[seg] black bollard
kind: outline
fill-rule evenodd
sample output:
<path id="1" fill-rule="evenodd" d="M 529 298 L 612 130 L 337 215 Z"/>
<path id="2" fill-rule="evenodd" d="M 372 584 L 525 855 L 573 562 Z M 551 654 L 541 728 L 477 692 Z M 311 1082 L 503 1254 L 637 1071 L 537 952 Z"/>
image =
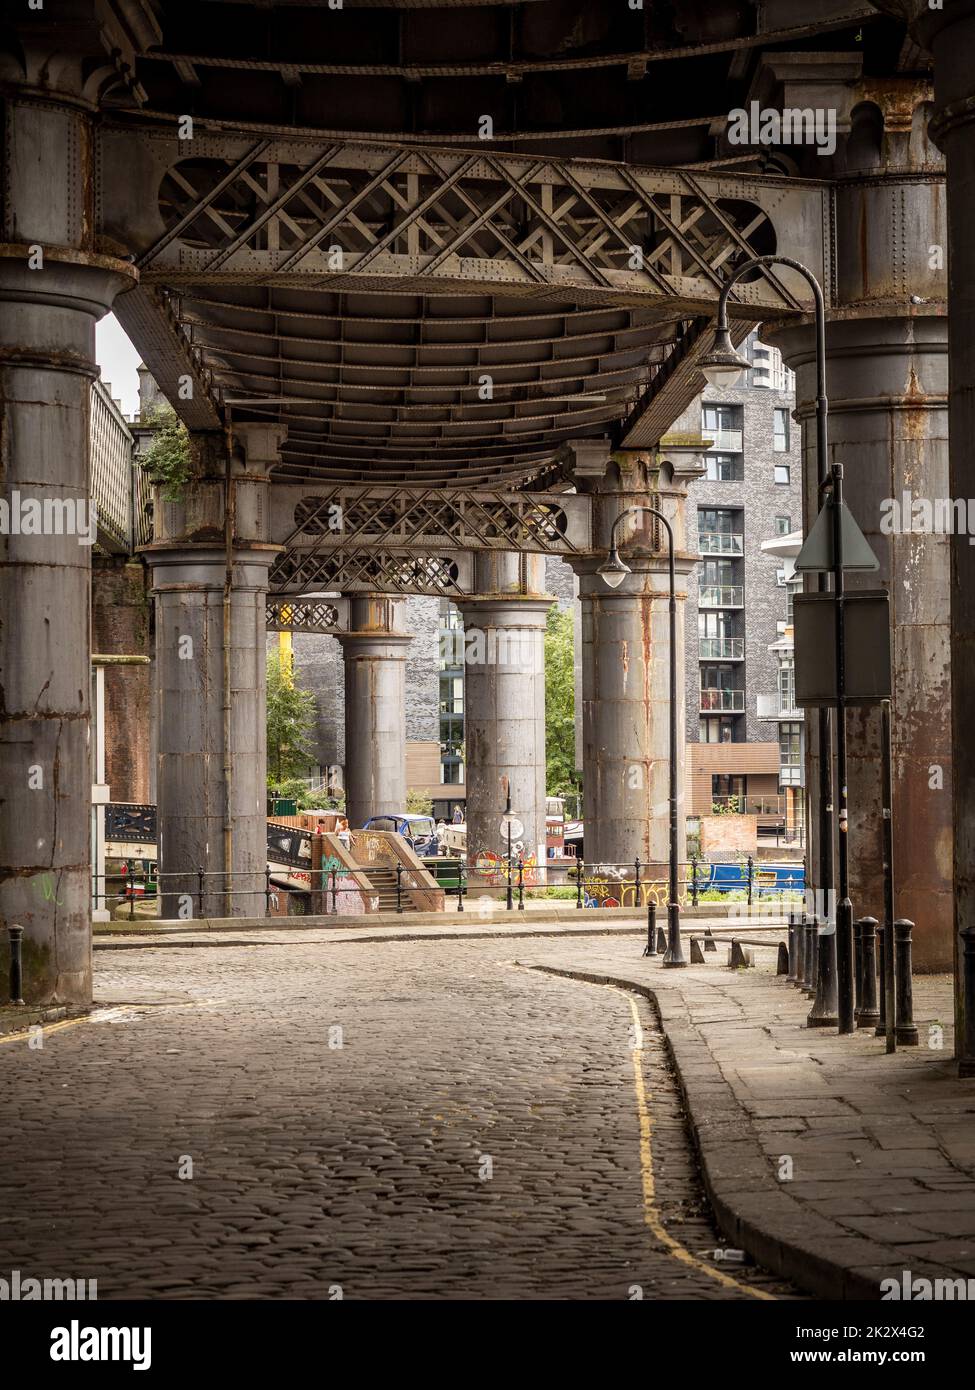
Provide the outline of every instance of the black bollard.
<path id="1" fill-rule="evenodd" d="M 789 952 L 787 942 L 778 942 L 776 976 L 788 976 L 789 968 Z"/>
<path id="2" fill-rule="evenodd" d="M 667 936 L 662 926 L 657 926 L 657 954 L 665 955 L 668 949 Z"/>
<path id="3" fill-rule="evenodd" d="M 877 930 L 877 966 L 879 978 L 879 1016 L 875 1031 L 875 1036 L 885 1036 L 887 1031 L 886 1020 L 886 992 L 885 985 L 886 975 L 885 968 L 887 935 L 883 923 L 878 923 Z"/>
<path id="4" fill-rule="evenodd" d="M 698 906 L 698 894 L 697 867 L 698 859 L 696 854 L 692 854 L 691 863 L 692 872 L 691 885 L 691 902 L 694 907 Z"/>
<path id="5" fill-rule="evenodd" d="M 816 964 L 816 943 L 818 928 L 816 919 L 807 920 L 804 928 L 805 936 L 804 971 L 802 986 L 803 990 L 811 996 L 813 992 Z"/>
<path id="6" fill-rule="evenodd" d="M 23 1006 L 22 989 L 22 949 L 23 929 L 22 925 L 9 925 L 8 930 L 10 957 L 9 968 L 9 983 L 10 1003 Z"/>
<path id="7" fill-rule="evenodd" d="M 787 974 L 787 981 L 795 984 L 797 959 L 796 952 L 796 925 L 795 912 L 790 910 L 788 921 L 787 937 L 788 941 L 789 966 Z"/>
<path id="8" fill-rule="evenodd" d="M 960 934 L 963 940 L 962 977 L 964 1020 L 958 1070 L 959 1078 L 975 1077 L 975 926 L 967 926 Z"/>
<path id="9" fill-rule="evenodd" d="M 862 946 L 863 918 L 854 921 L 853 926 L 854 960 L 854 1019 L 856 1026 L 860 1027 L 860 1015 L 863 997 L 863 953 Z"/>
<path id="10" fill-rule="evenodd" d="M 518 864 L 518 911 L 525 911 L 524 892 L 524 863 L 523 858 L 520 854 Z"/>
<path id="11" fill-rule="evenodd" d="M 457 912 L 464 912 L 464 877 L 465 865 L 464 861 L 458 861 L 458 884 L 457 889 L 458 899 Z"/>
<path id="12" fill-rule="evenodd" d="M 913 1020 L 912 959 L 911 935 L 914 923 L 907 919 L 898 919 L 894 924 L 894 936 L 896 991 L 895 1033 L 897 1044 L 913 1046 L 919 1043 L 918 1032 Z"/>
<path id="13" fill-rule="evenodd" d="M 802 989 L 805 967 L 805 943 L 806 939 L 805 928 L 806 913 L 802 913 L 796 924 L 796 954 L 794 983 L 797 988 Z"/>
<path id="14" fill-rule="evenodd" d="M 856 1016 L 858 1028 L 876 1029 L 880 1016 L 878 1006 L 876 946 L 878 921 L 869 915 L 858 921 L 861 956 L 860 978 L 861 982 L 860 1006 Z"/>
<path id="15" fill-rule="evenodd" d="M 753 901 L 753 889 L 754 869 L 753 858 L 750 854 L 747 858 L 747 902 L 750 907 Z"/>
<path id="16" fill-rule="evenodd" d="M 657 954 L 656 945 L 656 905 L 652 900 L 647 903 L 647 943 L 643 953 L 646 958 Z"/>

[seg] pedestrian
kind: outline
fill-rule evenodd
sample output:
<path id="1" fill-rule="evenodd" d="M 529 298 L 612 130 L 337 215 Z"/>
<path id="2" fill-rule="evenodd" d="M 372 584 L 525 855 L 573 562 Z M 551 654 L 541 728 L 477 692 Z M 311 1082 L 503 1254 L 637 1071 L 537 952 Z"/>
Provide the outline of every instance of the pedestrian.
<path id="1" fill-rule="evenodd" d="M 456 825 L 462 824 L 464 820 L 464 815 L 462 809 L 459 804 L 455 804 L 452 817 L 452 823 Z"/>

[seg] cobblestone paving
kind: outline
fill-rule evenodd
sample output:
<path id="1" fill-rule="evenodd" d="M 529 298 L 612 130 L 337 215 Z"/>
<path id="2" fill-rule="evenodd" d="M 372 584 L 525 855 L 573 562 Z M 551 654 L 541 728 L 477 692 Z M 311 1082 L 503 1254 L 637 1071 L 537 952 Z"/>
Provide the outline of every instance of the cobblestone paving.
<path id="1" fill-rule="evenodd" d="M 46 1034 L 40 1051 L 16 1039 L 0 1047 L 0 1273 L 97 1279 L 99 1297 L 336 1297 L 527 1298 L 656 1298 L 752 1298 L 747 1288 L 719 1283 L 721 1271 L 762 1291 L 795 1296 L 760 1270 L 711 1263 L 708 1254 L 723 1245 L 703 1208 L 679 1105 L 653 1020 L 641 1000 L 642 1062 L 651 1120 L 656 1209 L 664 1228 L 697 1262 L 679 1260 L 647 1223 L 629 997 L 615 991 L 534 973 L 512 963 L 523 942 L 484 941 L 243 947 L 193 951 L 133 950 L 98 955 L 98 996 L 118 1001 L 92 1020 Z M 576 942 L 572 964 L 584 968 L 587 947 Z M 193 1160 L 192 1179 L 178 1177 L 187 1155 Z"/>

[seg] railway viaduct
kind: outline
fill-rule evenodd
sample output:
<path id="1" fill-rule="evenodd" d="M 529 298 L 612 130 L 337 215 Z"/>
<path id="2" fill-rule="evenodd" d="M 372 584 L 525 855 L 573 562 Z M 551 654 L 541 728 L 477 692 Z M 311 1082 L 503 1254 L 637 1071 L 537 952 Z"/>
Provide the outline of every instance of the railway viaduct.
<path id="1" fill-rule="evenodd" d="M 0 449 L 4 493 L 71 501 L 89 496 L 88 415 L 96 320 L 112 309 L 191 432 L 193 471 L 177 502 L 157 498 L 147 561 L 156 605 L 160 857 L 164 873 L 211 872 L 208 912 L 253 913 L 246 891 L 264 868 L 264 657 L 267 620 L 341 622 L 346 667 L 350 802 L 378 808 L 403 794 L 402 595 L 447 594 L 486 632 L 537 634 L 547 607 L 540 556 L 562 554 L 581 578 L 586 845 L 596 859 L 664 864 L 667 850 L 667 563 L 657 527 L 642 520 L 624 539 L 631 575 L 613 592 L 595 575 L 621 508 L 653 504 L 675 525 L 680 583 L 695 563 L 683 516 L 705 441 L 667 432 L 698 391 L 721 286 L 743 259 L 774 251 L 805 263 L 825 290 L 832 456 L 847 466 L 847 498 L 890 586 L 894 664 L 894 794 L 900 914 L 915 920 L 918 965 L 950 969 L 959 930 L 975 923 L 975 757 L 964 720 L 975 689 L 975 554 L 965 537 L 883 533 L 881 503 L 891 496 L 968 497 L 975 418 L 975 78 L 973 0 L 763 0 L 604 0 L 443 0 L 64 0 L 40 7 L 4 0 L 0 52 Z M 5 534 L 0 551 L 0 919 L 26 926 L 26 987 L 35 1002 L 90 999 L 89 686 L 90 552 L 73 537 Z M 539 662 L 469 669 L 467 717 L 470 846 L 495 838 L 506 775 L 531 839 L 543 839 L 544 712 Z M 805 423 L 816 404 L 810 297 L 800 275 L 775 265 L 737 283 L 729 301 L 735 342 L 757 322 L 798 373 L 798 414 Z M 850 714 L 851 859 L 856 907 L 880 916 L 879 727 L 874 712 Z M 758 117 L 802 108 L 822 114 L 833 139 L 765 143 Z M 805 521 L 818 510 L 816 469 L 805 467 Z M 815 756 L 807 768 L 816 864 Z"/>

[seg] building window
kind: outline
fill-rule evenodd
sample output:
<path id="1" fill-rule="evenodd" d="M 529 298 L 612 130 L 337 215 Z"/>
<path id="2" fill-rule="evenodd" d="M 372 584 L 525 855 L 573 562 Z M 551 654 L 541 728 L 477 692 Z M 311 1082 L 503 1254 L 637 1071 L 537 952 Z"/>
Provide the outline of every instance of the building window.
<path id="1" fill-rule="evenodd" d="M 737 509 L 717 508 L 698 508 L 698 528 L 700 533 L 713 533 L 727 535 L 740 534 L 740 528 L 735 525 L 740 513 Z"/>
<path id="2" fill-rule="evenodd" d="M 439 686 L 440 778 L 444 785 L 462 785 L 464 781 L 463 747 L 464 735 L 464 678 L 463 674 L 464 640 L 462 617 L 458 608 L 448 600 L 442 599 L 440 603 L 439 638 L 440 643 Z"/>
<path id="3" fill-rule="evenodd" d="M 791 523 L 791 517 L 784 515 L 777 515 L 775 518 L 775 534 L 780 536 L 789 534 L 792 528 Z"/>
<path id="4" fill-rule="evenodd" d="M 791 661 L 780 664 L 778 675 L 779 701 L 780 713 L 791 713 L 795 708 L 795 676 L 793 663 Z"/>
<path id="5" fill-rule="evenodd" d="M 800 785 L 802 780 L 802 724 L 798 722 L 782 722 L 779 727 L 780 773 L 780 785 Z"/>
<path id="6" fill-rule="evenodd" d="M 791 627 L 794 623 L 794 598 L 797 593 L 801 593 L 803 581 L 799 578 L 791 581 L 786 585 L 787 593 L 787 622 Z"/>
<path id="7" fill-rule="evenodd" d="M 706 460 L 706 476 L 709 481 L 733 482 L 743 480 L 743 457 L 739 454 L 717 453 L 710 453 L 705 456 Z"/>
<path id="8" fill-rule="evenodd" d="M 774 481 L 776 484 L 787 485 L 790 483 L 791 475 L 790 465 L 784 464 L 776 464 L 774 467 Z"/>
<path id="9" fill-rule="evenodd" d="M 712 774 L 712 812 L 744 812 L 746 803 L 746 776 L 735 774 Z"/>
<path id="10" fill-rule="evenodd" d="M 699 719 L 699 743 L 727 743 L 734 742 L 734 721 L 731 717 L 709 718 Z"/>
<path id="11" fill-rule="evenodd" d="M 728 431 L 739 431 L 742 426 L 742 407 L 737 405 L 703 404 L 702 409 L 702 432 L 707 435 L 719 435 Z"/>
<path id="12" fill-rule="evenodd" d="M 789 411 L 785 408 L 775 408 L 773 414 L 773 451 L 778 452 L 789 452 Z"/>

